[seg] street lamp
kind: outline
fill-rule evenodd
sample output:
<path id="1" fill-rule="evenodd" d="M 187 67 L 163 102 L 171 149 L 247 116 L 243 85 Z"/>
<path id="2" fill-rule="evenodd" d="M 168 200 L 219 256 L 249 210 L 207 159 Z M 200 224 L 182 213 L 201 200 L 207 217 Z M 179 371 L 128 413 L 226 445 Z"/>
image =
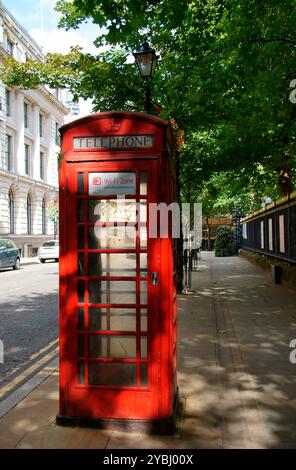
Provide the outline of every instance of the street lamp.
<path id="1" fill-rule="evenodd" d="M 141 78 L 145 81 L 144 98 L 145 110 L 148 114 L 151 109 L 151 98 L 149 82 L 154 76 L 155 70 L 157 63 L 157 57 L 154 49 L 151 49 L 147 41 L 147 37 L 141 47 L 140 51 L 133 54 L 138 67 Z"/>
<path id="2" fill-rule="evenodd" d="M 232 212 L 232 221 L 235 225 L 235 242 L 237 250 L 239 247 L 240 249 L 241 231 L 241 220 L 245 215 L 241 209 L 241 208 L 242 207 L 238 206 L 234 208 Z"/>

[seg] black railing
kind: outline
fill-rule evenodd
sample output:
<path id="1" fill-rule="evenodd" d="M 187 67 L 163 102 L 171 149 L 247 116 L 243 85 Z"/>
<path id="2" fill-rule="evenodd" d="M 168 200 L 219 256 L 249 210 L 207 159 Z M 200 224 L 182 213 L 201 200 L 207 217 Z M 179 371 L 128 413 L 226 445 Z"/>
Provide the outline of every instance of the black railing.
<path id="1" fill-rule="evenodd" d="M 296 193 L 294 193 L 288 198 L 284 198 L 269 205 L 265 208 L 249 216 L 242 221 L 241 231 L 242 235 L 241 240 L 241 246 L 242 248 L 254 251 L 273 257 L 286 260 L 296 264 Z"/>
<path id="2" fill-rule="evenodd" d="M 185 290 L 188 289 L 190 290 L 192 286 L 192 278 L 191 273 L 194 271 L 198 271 L 198 260 L 200 256 L 200 249 L 187 249 L 183 250 L 183 279 Z"/>

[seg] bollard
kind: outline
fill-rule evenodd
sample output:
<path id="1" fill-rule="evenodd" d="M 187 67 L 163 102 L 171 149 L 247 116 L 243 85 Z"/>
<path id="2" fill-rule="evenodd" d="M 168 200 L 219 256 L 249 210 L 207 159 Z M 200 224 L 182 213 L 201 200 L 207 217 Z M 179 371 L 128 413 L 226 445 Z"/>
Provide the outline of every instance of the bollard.
<path id="1" fill-rule="evenodd" d="M 275 284 L 281 284 L 281 282 L 282 268 L 280 266 L 276 265 L 271 265 L 272 273 L 272 278 Z"/>

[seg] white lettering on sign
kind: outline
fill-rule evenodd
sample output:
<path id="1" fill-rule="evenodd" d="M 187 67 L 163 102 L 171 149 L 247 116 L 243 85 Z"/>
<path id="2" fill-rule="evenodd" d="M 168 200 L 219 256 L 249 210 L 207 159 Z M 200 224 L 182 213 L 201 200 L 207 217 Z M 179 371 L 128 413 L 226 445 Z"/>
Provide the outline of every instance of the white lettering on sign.
<path id="1" fill-rule="evenodd" d="M 82 137 L 74 137 L 73 142 L 73 149 L 89 149 L 100 148 L 113 149 L 146 148 L 151 148 L 153 145 L 153 135 L 126 135 L 124 136 L 106 136 Z"/>
<path id="2" fill-rule="evenodd" d="M 132 172 L 121 172 L 119 173 L 89 173 L 89 194 L 94 196 L 99 195 L 130 195 L 136 193 L 136 174 Z"/>

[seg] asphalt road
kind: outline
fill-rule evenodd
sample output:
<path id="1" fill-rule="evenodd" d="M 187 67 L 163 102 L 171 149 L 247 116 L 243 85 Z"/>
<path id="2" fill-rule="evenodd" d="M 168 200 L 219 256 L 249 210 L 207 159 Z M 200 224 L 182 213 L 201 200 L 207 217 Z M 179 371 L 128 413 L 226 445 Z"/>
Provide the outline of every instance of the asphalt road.
<path id="1" fill-rule="evenodd" d="M 6 270 L 0 270 L 0 338 L 4 346 L 4 363 L 0 365 L 0 388 L 10 377 L 10 381 L 16 374 L 20 374 L 32 364 L 39 361 L 57 346 L 55 341 L 58 336 L 58 263 L 47 262 L 43 264 L 36 264 L 24 266 L 18 271 Z"/>

